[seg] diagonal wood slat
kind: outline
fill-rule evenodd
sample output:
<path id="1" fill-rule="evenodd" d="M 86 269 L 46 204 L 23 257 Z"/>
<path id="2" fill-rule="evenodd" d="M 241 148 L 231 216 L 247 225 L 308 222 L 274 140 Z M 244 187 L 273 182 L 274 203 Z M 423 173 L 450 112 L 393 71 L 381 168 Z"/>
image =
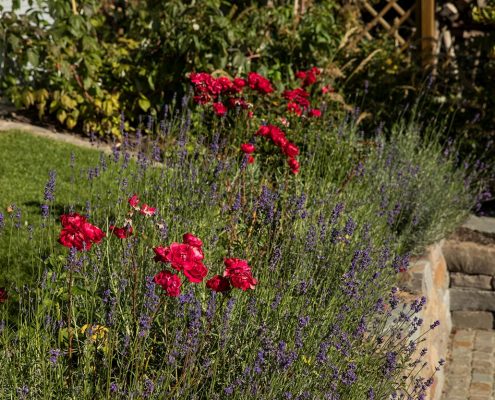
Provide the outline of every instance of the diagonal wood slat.
<path id="1" fill-rule="evenodd" d="M 380 9 L 377 8 L 371 4 L 369 0 L 360 0 L 361 7 L 372 16 L 372 20 L 365 25 L 361 38 L 365 38 L 369 40 L 373 40 L 372 30 L 375 28 L 379 29 L 382 28 L 395 39 L 397 45 L 401 51 L 409 46 L 408 45 L 410 38 L 402 36 L 399 32 L 400 28 L 411 19 L 412 15 L 416 8 L 416 4 L 405 10 L 398 2 L 398 0 L 388 0 L 387 4 Z M 385 16 L 391 9 L 396 15 L 392 22 L 387 21 Z"/>

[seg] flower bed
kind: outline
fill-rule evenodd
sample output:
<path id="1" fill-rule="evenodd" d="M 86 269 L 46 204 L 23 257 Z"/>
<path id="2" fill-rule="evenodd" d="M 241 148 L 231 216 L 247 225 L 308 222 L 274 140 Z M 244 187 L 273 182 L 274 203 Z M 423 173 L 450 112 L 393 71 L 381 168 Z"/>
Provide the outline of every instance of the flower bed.
<path id="1" fill-rule="evenodd" d="M 0 393 L 6 397 L 37 398 L 56 396 L 88 398 L 156 398 L 377 399 L 406 396 L 422 398 L 435 379 L 422 365 L 426 354 L 418 349 L 426 300 L 416 299 L 401 306 L 396 284 L 397 274 L 407 271 L 410 257 L 454 227 L 474 202 L 466 171 L 456 169 L 453 155 L 445 153 L 426 128 L 420 130 L 414 122 L 400 121 L 385 134 L 363 135 L 357 127 L 355 114 L 338 120 L 314 105 L 317 84 L 307 77 L 310 70 L 299 74 L 299 88 L 270 93 L 271 84 L 259 75 L 247 77 L 242 90 L 234 89 L 235 81 L 197 74 L 190 77 L 195 87 L 192 110 L 186 97 L 180 107 L 167 107 L 164 119 L 157 124 L 150 120 L 146 129 L 157 134 L 129 139 L 123 131 L 124 143 L 83 174 L 91 181 L 91 193 L 79 193 L 75 185 L 73 201 L 61 212 L 56 203 L 57 176 L 51 173 L 45 187 L 39 221 L 26 235 L 20 208 L 11 207 L 2 218 L 2 240 L 11 240 L 11 252 L 24 252 L 36 271 L 32 284 L 20 288 L 8 287 L 2 292 L 0 349 L 6 370 L 0 379 Z M 76 160 L 70 161 L 74 182 L 80 179 Z M 439 326 L 434 321 L 428 324 L 425 334 Z M 319 109 L 322 113 L 311 117 L 308 111 Z M 433 359 L 433 372 L 441 361 Z"/>

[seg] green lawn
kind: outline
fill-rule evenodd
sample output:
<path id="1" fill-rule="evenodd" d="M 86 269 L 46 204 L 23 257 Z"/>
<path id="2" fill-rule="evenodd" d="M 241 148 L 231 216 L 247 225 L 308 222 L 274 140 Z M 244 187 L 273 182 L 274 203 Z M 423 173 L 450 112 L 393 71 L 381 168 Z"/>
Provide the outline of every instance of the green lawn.
<path id="1" fill-rule="evenodd" d="M 77 192 L 90 190 L 92 184 L 87 180 L 88 168 L 97 166 L 100 156 L 100 151 L 80 147 L 33 135 L 27 132 L 19 131 L 8 131 L 0 133 L 0 211 L 4 214 L 6 222 L 4 232 L 0 233 L 0 285 L 5 284 L 7 280 L 17 281 L 26 279 L 29 272 L 28 268 L 19 267 L 19 263 L 26 265 L 32 263 L 22 258 L 24 253 L 16 251 L 9 252 L 9 248 L 34 245 L 29 241 L 29 231 L 31 225 L 36 230 L 41 222 L 41 212 L 40 207 L 44 200 L 44 189 L 49 177 L 49 170 L 56 170 L 56 190 L 53 211 L 54 218 L 66 210 L 71 203 L 78 209 L 84 209 L 84 204 L 79 204 L 75 194 Z M 8 217 L 14 217 L 14 213 L 8 213 L 8 208 L 13 204 L 20 208 L 22 215 L 21 229 L 12 229 Z M 71 169 L 71 156 L 73 152 L 75 159 L 75 167 Z"/>

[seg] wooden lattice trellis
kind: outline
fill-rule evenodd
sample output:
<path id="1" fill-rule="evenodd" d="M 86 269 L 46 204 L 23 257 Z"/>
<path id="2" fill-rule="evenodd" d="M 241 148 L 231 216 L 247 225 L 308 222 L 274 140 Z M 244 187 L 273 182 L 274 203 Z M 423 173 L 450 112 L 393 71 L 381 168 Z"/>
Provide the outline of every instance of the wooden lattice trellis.
<path id="1" fill-rule="evenodd" d="M 360 0 L 361 7 L 371 15 L 372 19 L 366 24 L 362 37 L 369 39 L 373 39 L 372 32 L 375 28 L 382 28 L 395 39 L 397 46 L 401 51 L 407 48 L 412 40 L 418 40 L 420 45 L 422 64 L 427 66 L 433 63 L 437 34 L 435 24 L 435 0 L 417 0 L 406 9 L 399 4 L 399 0 L 387 0 L 386 5 L 373 5 L 371 0 Z M 399 30 L 407 24 L 412 28 L 402 30 L 409 35 L 405 35 Z M 396 14 L 393 20 L 385 15 L 391 11 Z"/>
<path id="2" fill-rule="evenodd" d="M 397 46 L 401 51 L 407 48 L 413 40 L 419 43 L 419 53 L 421 62 L 424 67 L 429 67 L 435 64 L 435 49 L 437 45 L 438 34 L 435 19 L 435 0 L 416 0 L 406 9 L 400 4 L 400 0 L 387 0 L 385 5 L 382 4 L 374 5 L 371 0 L 357 0 L 361 5 L 363 9 L 370 14 L 372 19 L 367 23 L 361 36 L 361 38 L 373 39 L 372 32 L 375 28 L 382 28 L 396 40 Z M 299 17 L 310 5 L 312 0 L 294 0 L 294 16 Z M 392 10 L 396 15 L 390 23 L 390 17 L 385 15 Z M 401 33 L 401 28 L 405 28 L 406 22 L 412 28 L 408 29 L 402 29 L 403 32 L 409 33 L 407 36 Z"/>
<path id="3" fill-rule="evenodd" d="M 403 37 L 399 32 L 399 28 L 410 19 L 416 9 L 416 4 L 406 10 L 400 6 L 398 0 L 389 0 L 387 4 L 381 9 L 377 9 L 367 0 L 362 0 L 361 3 L 363 8 L 370 13 L 373 18 L 370 22 L 366 24 L 363 34 L 367 39 L 374 39 L 370 32 L 374 28 L 378 25 L 385 29 L 387 33 L 393 37 L 400 48 L 404 49 L 410 41 L 410 37 Z M 392 25 L 383 17 L 392 9 L 397 15 L 394 19 Z"/>

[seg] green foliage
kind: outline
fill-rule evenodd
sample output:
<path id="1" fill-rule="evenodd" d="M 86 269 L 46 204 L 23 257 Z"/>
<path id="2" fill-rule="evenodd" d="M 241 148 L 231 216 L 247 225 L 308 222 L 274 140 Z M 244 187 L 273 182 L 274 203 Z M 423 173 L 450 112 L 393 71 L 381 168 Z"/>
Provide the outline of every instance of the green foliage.
<path id="1" fill-rule="evenodd" d="M 76 14 L 69 1 L 49 0 L 38 3 L 54 22 L 44 22 L 40 11 L 31 10 L 27 14 L 5 13 L 0 21 L 0 93 L 9 98 L 20 108 L 36 110 L 38 118 L 57 122 L 67 128 L 105 136 L 119 137 L 121 114 L 136 125 L 139 115 L 146 114 L 157 116 L 161 106 L 176 93 L 181 94 L 184 90 L 182 78 L 190 71 L 224 71 L 232 76 L 258 70 L 277 82 L 293 76 L 295 70 L 316 65 L 328 70 L 334 78 L 351 72 L 371 49 L 360 50 L 348 40 L 351 35 L 346 35 L 353 26 L 343 29 L 344 20 L 335 1 L 315 1 L 303 16 L 295 16 L 292 4 L 285 3 L 275 6 L 215 0 L 186 2 L 177 0 L 160 1 L 130 1 L 122 4 L 105 1 L 88 0 L 76 3 Z"/>

